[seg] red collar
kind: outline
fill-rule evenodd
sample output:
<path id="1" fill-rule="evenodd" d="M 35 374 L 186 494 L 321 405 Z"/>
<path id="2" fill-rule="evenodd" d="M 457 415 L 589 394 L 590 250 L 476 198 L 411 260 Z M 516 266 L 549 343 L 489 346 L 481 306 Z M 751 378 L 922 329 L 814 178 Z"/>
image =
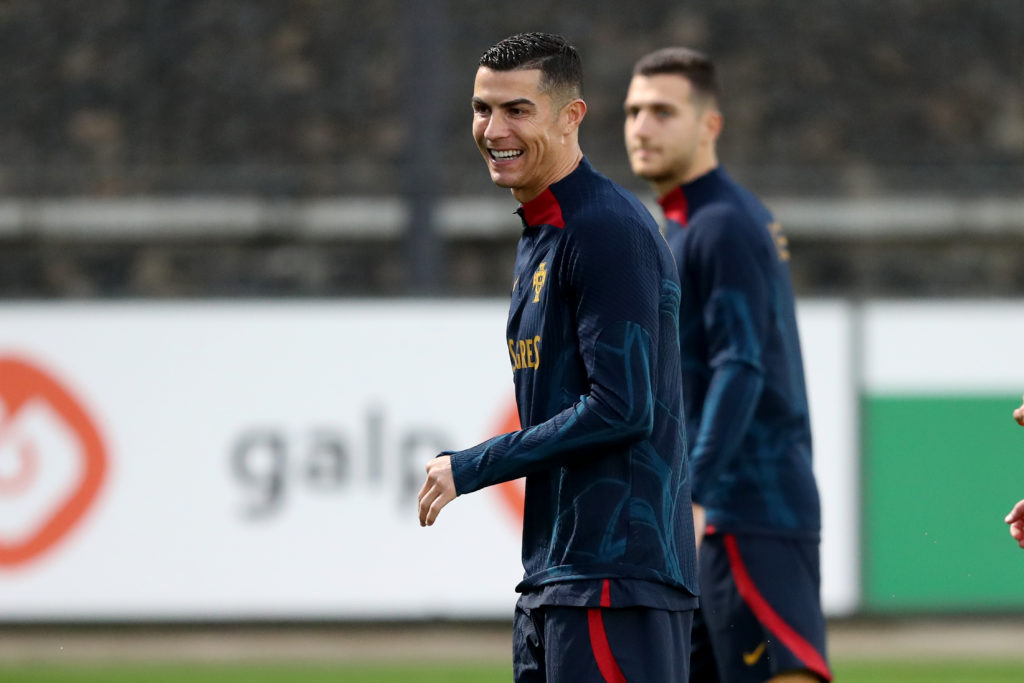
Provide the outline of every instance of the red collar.
<path id="1" fill-rule="evenodd" d="M 561 207 L 557 199 L 549 187 L 534 199 L 521 205 L 521 216 L 527 225 L 533 227 L 544 225 L 550 225 L 562 229 L 565 225 Z"/>
<path id="2" fill-rule="evenodd" d="M 658 202 L 662 209 L 666 218 L 675 222 L 682 226 L 686 226 L 688 217 L 688 207 L 686 197 L 681 186 L 676 186 L 674 189 L 659 199 Z"/>

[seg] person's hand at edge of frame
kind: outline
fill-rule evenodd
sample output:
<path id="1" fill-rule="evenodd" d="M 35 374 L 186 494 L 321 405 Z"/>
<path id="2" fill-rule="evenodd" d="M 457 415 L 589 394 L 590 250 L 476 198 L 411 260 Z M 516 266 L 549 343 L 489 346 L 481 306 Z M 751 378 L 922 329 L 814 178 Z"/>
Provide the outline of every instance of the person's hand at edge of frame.
<path id="1" fill-rule="evenodd" d="M 421 526 L 430 526 L 434 523 L 442 508 L 456 498 L 456 492 L 451 465 L 451 456 L 443 455 L 432 459 L 426 466 L 427 477 L 418 494 L 418 503 L 419 521 Z"/>
<path id="2" fill-rule="evenodd" d="M 1013 417 L 1019 425 L 1024 426 L 1024 400 L 1022 400 L 1022 405 L 1013 411 Z M 1024 397 L 1021 398 L 1024 399 Z"/>
<path id="3" fill-rule="evenodd" d="M 1015 539 L 1020 547 L 1024 549 L 1024 499 L 1017 503 L 1006 517 L 1004 521 L 1011 526 L 1009 530 L 1011 536 Z"/>

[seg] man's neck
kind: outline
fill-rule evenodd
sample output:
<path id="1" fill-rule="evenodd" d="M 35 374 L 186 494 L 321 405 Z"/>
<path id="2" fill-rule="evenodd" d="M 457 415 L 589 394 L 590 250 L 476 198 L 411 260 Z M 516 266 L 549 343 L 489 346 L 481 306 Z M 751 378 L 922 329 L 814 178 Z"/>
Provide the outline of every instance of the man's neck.
<path id="1" fill-rule="evenodd" d="M 652 186 L 658 198 L 663 197 L 677 187 L 693 181 L 705 175 L 718 167 L 717 156 L 712 152 L 687 167 L 677 174 L 665 180 L 653 182 Z"/>
<path id="2" fill-rule="evenodd" d="M 512 194 L 521 204 L 525 204 L 539 196 L 549 187 L 572 173 L 579 165 L 583 157 L 582 149 L 576 147 L 574 153 L 565 157 L 563 161 L 554 166 L 546 181 L 539 186 L 532 186 L 528 188 L 512 188 Z"/>

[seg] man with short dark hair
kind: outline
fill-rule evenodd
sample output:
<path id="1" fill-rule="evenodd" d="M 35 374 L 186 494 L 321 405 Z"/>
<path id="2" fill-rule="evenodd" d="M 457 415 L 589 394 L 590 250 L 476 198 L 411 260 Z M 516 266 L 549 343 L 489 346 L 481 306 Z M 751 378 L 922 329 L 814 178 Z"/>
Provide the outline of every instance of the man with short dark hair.
<path id="1" fill-rule="evenodd" d="M 743 682 L 831 680 L 825 653 L 825 623 L 819 599 L 820 503 L 812 467 L 810 425 L 786 239 L 768 210 L 719 166 L 715 145 L 723 123 L 714 64 L 704 54 L 685 48 L 664 48 L 637 61 L 625 101 L 625 140 L 633 172 L 651 183 L 667 220 L 666 235 L 678 266 L 682 291 L 680 339 L 688 441 L 692 472 L 693 509 L 698 531 L 701 605 L 694 622 L 691 681 Z"/>
<path id="2" fill-rule="evenodd" d="M 577 132 L 587 110 L 582 96 L 582 72 L 577 51 L 557 35 L 535 33 L 510 36 L 487 51 L 480 60 L 473 91 L 473 134 L 494 183 L 512 190 L 523 230 L 517 251 L 506 342 L 510 357 L 522 430 L 501 435 L 466 450 L 443 453 L 427 465 L 427 479 L 419 494 L 420 524 L 433 525 L 441 509 L 458 495 L 526 476 L 522 555 L 525 572 L 514 617 L 514 677 L 517 682 L 600 681 L 676 682 L 688 678 L 690 624 L 696 603 L 696 563 L 682 412 L 678 338 L 679 284 L 672 257 L 656 223 L 637 198 L 598 173 L 582 154 Z"/>

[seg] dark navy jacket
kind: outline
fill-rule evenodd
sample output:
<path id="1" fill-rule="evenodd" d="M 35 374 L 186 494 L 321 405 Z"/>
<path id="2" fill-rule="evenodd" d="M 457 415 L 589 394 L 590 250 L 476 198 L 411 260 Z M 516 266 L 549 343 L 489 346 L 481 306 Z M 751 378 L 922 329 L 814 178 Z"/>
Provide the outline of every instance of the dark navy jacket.
<path id="1" fill-rule="evenodd" d="M 668 221 L 666 236 L 678 264 L 682 291 L 680 335 L 683 385 L 692 473 L 693 499 L 706 507 L 712 530 L 817 538 L 820 532 L 819 498 L 812 469 L 811 434 L 803 368 L 788 261 L 788 247 L 779 225 L 755 196 L 731 179 L 722 168 L 717 168 L 659 199 Z"/>
<path id="2" fill-rule="evenodd" d="M 512 365 L 521 429 L 451 455 L 456 488 L 460 494 L 520 477 L 527 476 L 522 555 L 526 575 L 518 588 L 527 604 L 638 606 L 690 610 L 696 603 L 697 583 L 680 380 L 678 336 L 679 283 L 672 257 L 654 219 L 634 196 L 600 174 L 584 159 L 576 170 L 518 209 L 524 228 L 518 247 L 506 340 Z"/>

